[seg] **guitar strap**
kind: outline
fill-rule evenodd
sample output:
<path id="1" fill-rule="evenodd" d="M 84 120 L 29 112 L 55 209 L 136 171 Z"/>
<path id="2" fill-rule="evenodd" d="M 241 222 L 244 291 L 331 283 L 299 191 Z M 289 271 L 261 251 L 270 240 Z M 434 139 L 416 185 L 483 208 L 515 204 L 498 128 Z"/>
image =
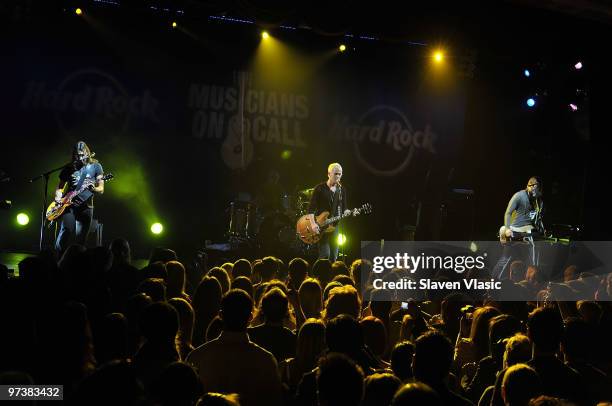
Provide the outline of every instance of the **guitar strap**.
<path id="1" fill-rule="evenodd" d="M 544 228 L 542 220 L 542 216 L 543 203 L 540 199 L 536 198 L 533 204 L 535 209 L 535 216 L 533 220 L 533 225 L 538 232 L 543 232 Z"/>
<path id="2" fill-rule="evenodd" d="M 333 216 L 335 212 L 336 214 L 334 215 L 340 215 L 340 203 L 342 199 L 341 197 L 342 191 L 341 187 L 338 187 L 335 194 L 334 195 L 332 203 L 332 207 L 331 214 Z"/>
<path id="3" fill-rule="evenodd" d="M 86 189 L 79 194 L 74 197 L 73 202 L 73 206 L 78 207 L 82 206 L 94 193 Z M 90 170 L 89 165 L 91 164 L 87 164 L 75 172 L 79 173 L 80 178 L 77 184 L 73 190 L 78 190 L 82 187 L 84 183 L 87 178 L 86 177 Z"/>

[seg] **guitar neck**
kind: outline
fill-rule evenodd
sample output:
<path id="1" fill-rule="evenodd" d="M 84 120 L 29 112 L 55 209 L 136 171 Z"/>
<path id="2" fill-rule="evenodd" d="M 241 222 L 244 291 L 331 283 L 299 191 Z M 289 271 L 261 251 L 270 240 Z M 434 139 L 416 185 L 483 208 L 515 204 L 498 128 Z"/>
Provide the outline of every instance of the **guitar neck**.
<path id="1" fill-rule="evenodd" d="M 87 184 L 85 184 L 81 186 L 75 193 L 75 195 L 79 195 L 81 193 L 86 190 L 89 185 Z"/>
<path id="2" fill-rule="evenodd" d="M 341 220 L 342 218 L 350 216 L 352 214 L 350 214 L 346 216 L 342 214 L 340 215 L 339 215 L 326 219 L 321 226 L 326 226 L 334 222 Z"/>
<path id="3" fill-rule="evenodd" d="M 84 191 L 91 185 L 95 185 L 97 182 L 97 180 L 85 180 L 84 182 L 79 189 L 74 192 L 74 196 L 78 195 Z M 102 181 L 106 181 L 111 179 L 113 178 L 112 174 L 107 174 L 101 178 Z"/>
<path id="4" fill-rule="evenodd" d="M 78 195 L 87 189 L 90 183 L 90 182 L 85 181 L 78 189 L 73 192 L 73 196 L 77 196 Z"/>

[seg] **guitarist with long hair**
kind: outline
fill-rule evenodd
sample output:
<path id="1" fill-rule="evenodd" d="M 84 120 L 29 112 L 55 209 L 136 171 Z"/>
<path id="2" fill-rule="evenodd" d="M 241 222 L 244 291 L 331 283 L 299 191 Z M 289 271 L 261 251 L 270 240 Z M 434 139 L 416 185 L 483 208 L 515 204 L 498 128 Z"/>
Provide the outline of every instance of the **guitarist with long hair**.
<path id="1" fill-rule="evenodd" d="M 348 209 L 346 189 L 340 183 L 343 174 L 341 165 L 338 163 L 331 163 L 328 167 L 327 172 L 328 180 L 315 186 L 311 198 L 308 211 L 316 216 L 325 211 L 329 212 L 331 216 L 342 215 L 347 216 L 351 214 L 351 210 Z M 319 258 L 326 258 L 333 262 L 337 259 L 339 247 L 337 241 L 339 232 L 337 226 L 332 233 L 324 233 L 318 243 Z"/>
<path id="2" fill-rule="evenodd" d="M 72 199 L 72 203 L 63 213 L 60 219 L 60 230 L 57 236 L 55 244 L 56 250 L 61 254 L 71 243 L 75 242 L 84 245 L 90 228 L 93 216 L 93 195 L 97 193 L 102 194 L 104 190 L 103 169 L 100 163 L 92 157 L 95 156 L 84 141 L 79 141 L 74 147 L 72 153 L 72 163 L 66 166 L 60 173 L 58 186 L 55 192 L 55 204 L 61 204 L 64 196 L 70 192 L 80 189 L 86 181 L 93 183 Z"/>

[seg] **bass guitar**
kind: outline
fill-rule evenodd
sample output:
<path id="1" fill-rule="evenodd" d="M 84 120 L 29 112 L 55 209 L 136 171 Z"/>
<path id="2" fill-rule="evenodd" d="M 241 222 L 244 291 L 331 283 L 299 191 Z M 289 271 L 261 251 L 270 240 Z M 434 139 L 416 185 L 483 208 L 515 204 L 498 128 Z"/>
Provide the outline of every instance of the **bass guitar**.
<path id="1" fill-rule="evenodd" d="M 516 227 L 510 229 L 504 226 L 501 227 L 498 234 L 501 243 L 514 242 L 529 242 L 543 240 L 547 238 L 544 232 L 540 232 L 537 228 L 530 225 L 526 225 L 528 226 Z"/>
<path id="2" fill-rule="evenodd" d="M 345 217 L 371 213 L 372 207 L 370 203 L 365 203 L 359 208 L 353 209 L 350 214 L 345 215 L 341 214 L 333 217 L 329 217 L 330 213 L 325 211 L 315 217 L 314 214 L 306 214 L 299 218 L 296 225 L 296 233 L 302 241 L 308 244 L 313 244 L 318 242 L 324 234 L 333 232 L 336 228 L 332 224 Z"/>
<path id="3" fill-rule="evenodd" d="M 49 205 L 46 212 L 46 216 L 47 220 L 51 222 L 54 221 L 62 215 L 67 208 L 73 205 L 73 199 L 78 195 L 90 187 L 95 185 L 98 180 L 90 178 L 84 180 L 80 188 L 73 191 L 69 192 L 63 197 L 59 203 L 54 201 Z M 100 179 L 104 181 L 108 181 L 114 178 L 114 175 L 111 173 L 107 173 Z"/>

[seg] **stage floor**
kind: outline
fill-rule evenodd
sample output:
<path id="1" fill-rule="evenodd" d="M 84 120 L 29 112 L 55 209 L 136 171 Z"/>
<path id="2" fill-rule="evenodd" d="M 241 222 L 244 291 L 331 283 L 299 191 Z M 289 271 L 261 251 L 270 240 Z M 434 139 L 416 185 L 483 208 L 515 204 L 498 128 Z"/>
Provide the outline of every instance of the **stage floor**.
<path id="1" fill-rule="evenodd" d="M 28 257 L 34 256 L 38 253 L 33 252 L 21 251 L 0 251 L 0 263 L 6 266 L 15 276 L 19 276 L 18 264 L 24 259 Z M 144 267 L 148 264 L 148 259 L 133 259 L 131 264 L 140 269 Z"/>

